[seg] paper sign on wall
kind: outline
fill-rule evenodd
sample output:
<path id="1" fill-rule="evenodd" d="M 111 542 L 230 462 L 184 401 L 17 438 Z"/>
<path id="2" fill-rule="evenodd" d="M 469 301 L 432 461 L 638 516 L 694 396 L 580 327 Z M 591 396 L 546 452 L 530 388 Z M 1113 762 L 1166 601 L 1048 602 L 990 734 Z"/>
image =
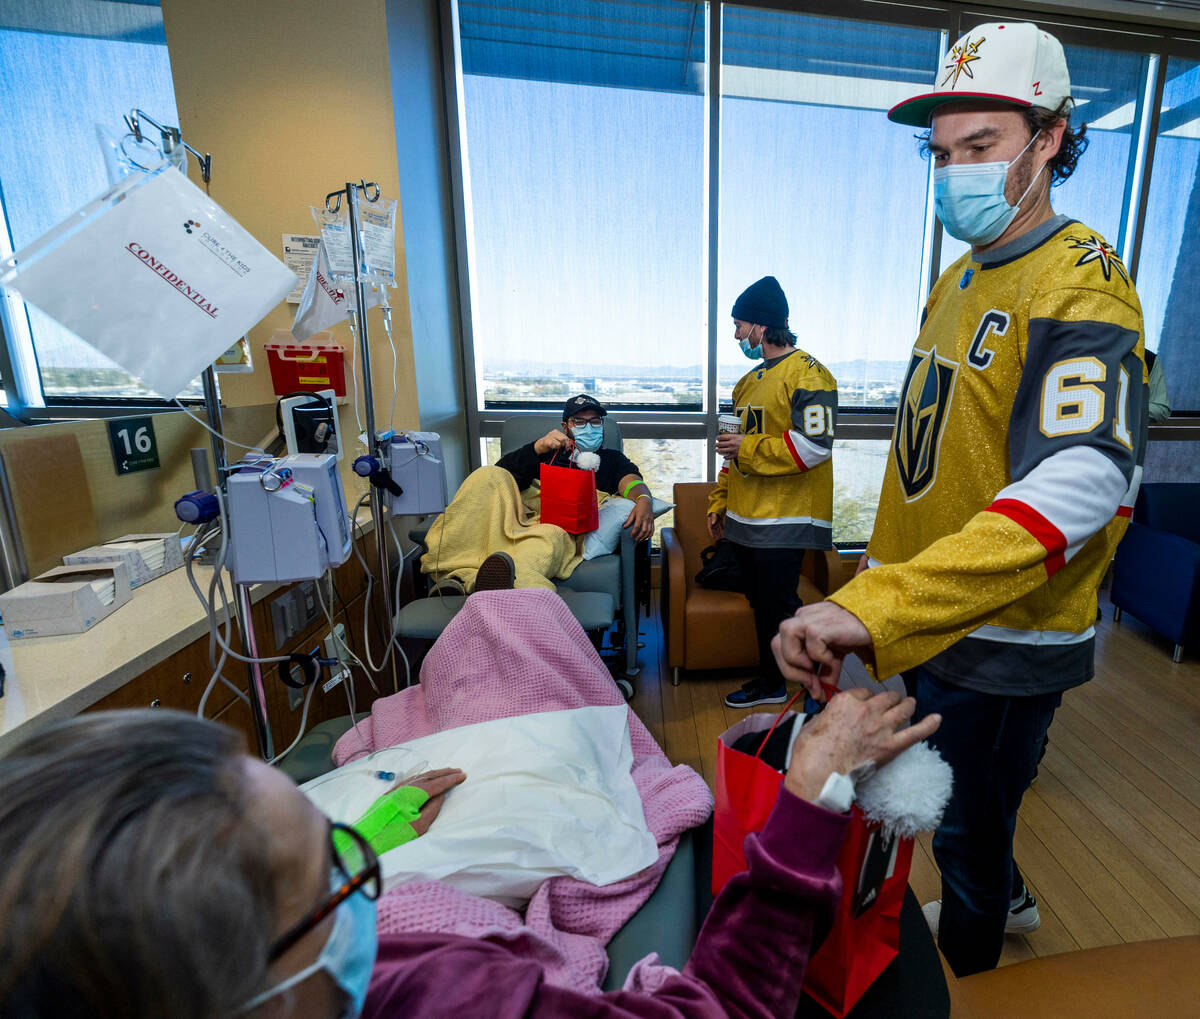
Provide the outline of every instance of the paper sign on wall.
<path id="1" fill-rule="evenodd" d="M 320 236 L 283 233 L 281 239 L 285 265 L 297 276 L 297 283 L 287 296 L 288 303 L 299 304 L 303 291 L 304 283 L 309 277 L 313 263 L 315 260 Z"/>
<path id="2" fill-rule="evenodd" d="M 166 163 L 152 172 L 132 175 L 0 265 L 0 283 L 65 326 L 156 393 L 173 398 L 285 297 L 296 281 L 296 276 L 203 192 Z"/>

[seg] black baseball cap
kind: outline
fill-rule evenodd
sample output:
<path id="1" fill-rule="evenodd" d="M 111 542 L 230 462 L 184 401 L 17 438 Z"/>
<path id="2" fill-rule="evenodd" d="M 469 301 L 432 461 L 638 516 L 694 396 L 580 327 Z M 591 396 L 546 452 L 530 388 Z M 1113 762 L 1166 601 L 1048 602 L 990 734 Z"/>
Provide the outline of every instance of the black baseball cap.
<path id="1" fill-rule="evenodd" d="M 585 394 L 580 394 L 567 400 L 564 406 L 562 421 L 569 421 L 571 417 L 585 410 L 595 410 L 601 417 L 606 416 L 607 410 L 594 398 Z"/>

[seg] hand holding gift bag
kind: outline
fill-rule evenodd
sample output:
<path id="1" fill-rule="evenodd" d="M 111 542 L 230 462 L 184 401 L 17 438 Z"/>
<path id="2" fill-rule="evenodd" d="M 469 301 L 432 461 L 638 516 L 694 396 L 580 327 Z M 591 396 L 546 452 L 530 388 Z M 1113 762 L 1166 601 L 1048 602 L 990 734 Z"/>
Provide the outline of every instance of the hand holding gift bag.
<path id="1" fill-rule="evenodd" d="M 571 534 L 583 534 L 596 530 L 599 522 L 595 471 L 567 466 L 557 466 L 552 463 L 540 465 L 540 523 L 555 524 Z"/>
<path id="2" fill-rule="evenodd" d="M 950 768 L 923 743 L 909 748 L 876 772 L 872 761 L 847 766 L 847 774 L 862 776 L 857 791 L 862 806 L 855 805 L 837 865 L 844 885 L 831 930 L 810 960 L 803 989 L 833 1015 L 844 1017 L 899 952 L 899 916 L 912 859 L 913 837 L 917 831 L 935 828 L 950 794 Z M 801 691 L 775 716 L 761 714 L 749 716 L 722 734 L 718 742 L 713 855 L 713 893 L 746 866 L 742 848 L 746 834 L 763 829 L 785 777 L 772 763 L 784 766 L 792 746 L 801 736 L 796 727 L 815 721 L 811 714 L 821 708 L 810 701 L 808 718 L 789 712 Z M 891 694 L 891 710 L 913 710 Z M 866 698 L 865 690 L 836 696 Z"/>

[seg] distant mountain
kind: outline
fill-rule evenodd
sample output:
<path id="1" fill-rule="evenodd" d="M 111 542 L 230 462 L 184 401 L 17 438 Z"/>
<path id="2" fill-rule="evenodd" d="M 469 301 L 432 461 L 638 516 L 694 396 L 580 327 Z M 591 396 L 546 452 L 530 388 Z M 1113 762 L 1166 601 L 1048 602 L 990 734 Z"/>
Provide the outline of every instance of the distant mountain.
<path id="1" fill-rule="evenodd" d="M 698 363 L 687 365 L 643 365 L 595 364 L 585 365 L 569 362 L 545 362 L 528 359 L 516 359 L 486 363 L 482 367 L 485 376 L 505 375 L 517 378 L 636 378 L 648 380 L 693 379 L 702 376 L 702 366 Z M 846 380 L 899 381 L 907 369 L 908 361 L 880 361 L 857 359 L 851 361 L 827 363 L 828 368 L 837 378 Z M 745 372 L 739 367 L 719 366 L 718 376 L 721 381 L 736 381 Z"/>

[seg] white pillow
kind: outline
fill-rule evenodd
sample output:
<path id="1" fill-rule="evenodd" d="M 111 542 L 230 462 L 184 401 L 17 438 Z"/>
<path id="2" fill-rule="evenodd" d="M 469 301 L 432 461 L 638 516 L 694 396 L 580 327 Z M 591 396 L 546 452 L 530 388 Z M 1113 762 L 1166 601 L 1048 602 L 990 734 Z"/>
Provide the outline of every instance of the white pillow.
<path id="1" fill-rule="evenodd" d="M 352 824 L 384 790 L 371 770 L 407 771 L 415 760 L 428 762 L 428 769 L 459 767 L 468 774 L 464 783 L 449 792 L 439 815 L 425 835 L 380 856 L 385 889 L 410 880 L 436 880 L 514 908 L 522 908 L 544 880 L 565 874 L 601 886 L 625 879 L 657 860 L 657 844 L 646 825 L 641 799 L 630 774 L 633 758 L 628 729 L 628 708 L 620 705 L 589 707 L 506 718 L 448 730 L 371 754 L 369 763 L 358 760 L 301 787 L 313 803 L 333 820 Z"/>
<path id="2" fill-rule="evenodd" d="M 634 500 L 614 496 L 603 503 L 598 509 L 598 525 L 596 529 L 584 535 L 582 557 L 586 560 L 613 553 L 619 545 L 623 525 L 633 508 Z M 674 508 L 674 504 L 652 497 L 652 511 L 655 518 Z"/>

